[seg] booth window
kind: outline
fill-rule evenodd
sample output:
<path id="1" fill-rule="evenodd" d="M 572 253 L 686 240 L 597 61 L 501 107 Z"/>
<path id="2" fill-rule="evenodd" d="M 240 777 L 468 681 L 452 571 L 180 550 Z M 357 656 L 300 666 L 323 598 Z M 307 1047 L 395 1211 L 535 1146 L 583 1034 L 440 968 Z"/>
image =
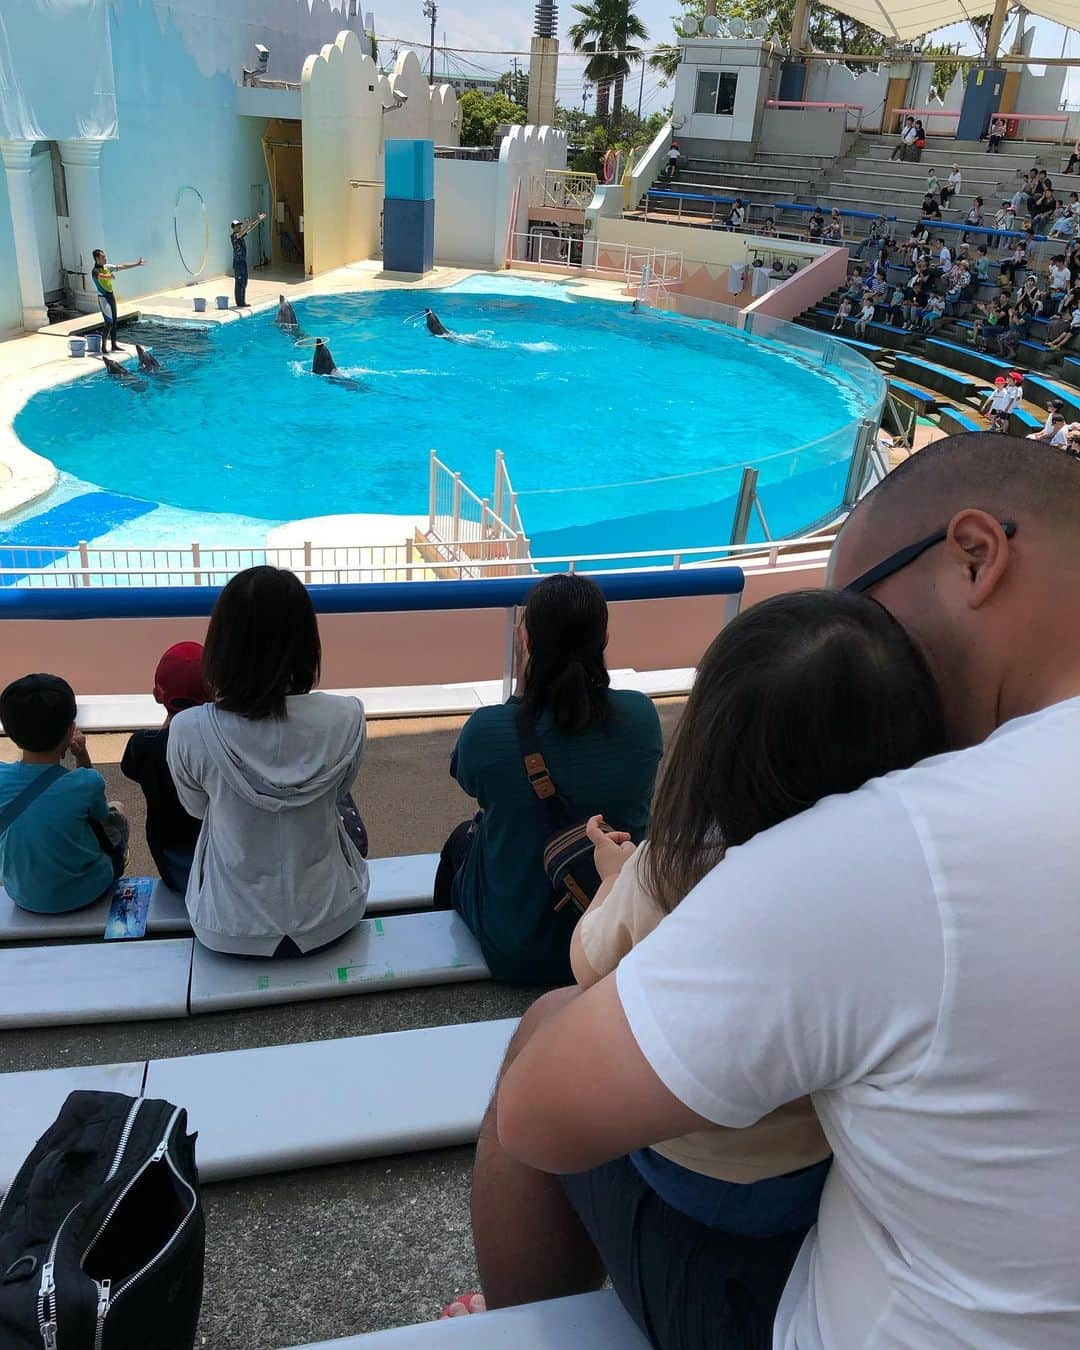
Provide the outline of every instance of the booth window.
<path id="1" fill-rule="evenodd" d="M 703 71 L 698 73 L 694 112 L 698 114 L 722 115 L 733 116 L 738 77 L 738 73 L 728 72 Z"/>

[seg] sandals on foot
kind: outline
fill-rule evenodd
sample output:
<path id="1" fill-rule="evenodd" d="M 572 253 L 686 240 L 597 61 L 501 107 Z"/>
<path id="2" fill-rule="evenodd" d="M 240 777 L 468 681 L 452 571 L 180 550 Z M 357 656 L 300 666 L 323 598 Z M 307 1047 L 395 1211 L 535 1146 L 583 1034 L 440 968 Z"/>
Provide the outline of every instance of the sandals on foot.
<path id="1" fill-rule="evenodd" d="M 485 1299 L 482 1293 L 468 1293 L 460 1296 L 444 1308 L 439 1315 L 439 1320 L 486 1312 L 487 1308 Z"/>

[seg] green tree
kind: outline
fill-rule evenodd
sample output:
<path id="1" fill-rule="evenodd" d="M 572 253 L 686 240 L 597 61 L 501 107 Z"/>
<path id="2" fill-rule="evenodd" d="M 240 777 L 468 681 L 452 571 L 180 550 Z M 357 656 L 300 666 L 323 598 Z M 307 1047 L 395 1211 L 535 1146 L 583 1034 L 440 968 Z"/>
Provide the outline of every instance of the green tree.
<path id="1" fill-rule="evenodd" d="M 470 90 L 460 97 L 458 106 L 461 125 L 460 134 L 461 144 L 468 146 L 493 146 L 496 128 L 503 124 L 523 124 L 526 120 L 526 111 L 502 93 L 497 92 L 487 96 L 476 90 Z"/>
<path id="2" fill-rule="evenodd" d="M 521 107 L 527 109 L 529 92 L 529 76 L 527 72 L 510 70 L 504 73 L 498 78 L 497 85 L 498 91 L 504 94 Z"/>
<path id="3" fill-rule="evenodd" d="M 634 13 L 635 0 L 588 0 L 572 7 L 582 17 L 569 28 L 569 36 L 574 50 L 590 57 L 585 68 L 585 78 L 595 83 L 597 88 L 597 119 L 605 124 L 611 114 L 617 124 L 622 114 L 624 81 L 633 63 L 642 59 L 643 54 L 634 42 L 647 40 L 648 33 L 639 16 Z"/>
<path id="4" fill-rule="evenodd" d="M 600 174 L 603 160 L 608 149 L 613 148 L 625 155 L 650 143 L 670 116 L 670 108 L 653 113 L 643 121 L 628 111 L 619 125 L 603 124 L 595 117 L 585 119 L 587 125 L 581 127 L 580 134 L 575 136 L 575 141 L 584 147 L 569 165 L 574 171 Z"/>

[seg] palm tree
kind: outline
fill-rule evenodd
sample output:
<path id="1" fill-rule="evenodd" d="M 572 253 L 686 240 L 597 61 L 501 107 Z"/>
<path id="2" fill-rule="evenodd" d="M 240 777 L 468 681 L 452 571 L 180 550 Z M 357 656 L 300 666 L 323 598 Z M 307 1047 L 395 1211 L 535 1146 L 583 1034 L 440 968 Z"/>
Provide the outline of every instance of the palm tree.
<path id="1" fill-rule="evenodd" d="M 633 42 L 647 39 L 648 33 L 640 18 L 633 12 L 635 0 L 588 0 L 572 7 L 583 17 L 568 30 L 574 50 L 590 56 L 584 72 L 585 78 L 594 82 L 597 88 L 597 118 L 607 123 L 612 93 L 614 89 L 614 121 L 619 122 L 622 111 L 623 84 L 632 62 L 642 59 L 642 52 Z"/>

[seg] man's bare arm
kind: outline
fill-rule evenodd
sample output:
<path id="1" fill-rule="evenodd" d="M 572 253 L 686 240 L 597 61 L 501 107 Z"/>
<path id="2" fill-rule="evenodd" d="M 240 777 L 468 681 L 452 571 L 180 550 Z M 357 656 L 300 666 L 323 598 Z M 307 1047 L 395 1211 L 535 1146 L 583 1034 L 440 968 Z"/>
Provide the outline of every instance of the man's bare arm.
<path id="1" fill-rule="evenodd" d="M 614 975 L 608 976 L 578 997 L 536 1032 L 504 1075 L 498 1093 L 498 1126 L 501 1145 L 515 1158 L 541 1171 L 571 1173 L 588 1169 L 638 1148 L 705 1127 L 710 1123 L 689 1109 L 664 1086 L 639 1050 L 621 1006 Z"/>

